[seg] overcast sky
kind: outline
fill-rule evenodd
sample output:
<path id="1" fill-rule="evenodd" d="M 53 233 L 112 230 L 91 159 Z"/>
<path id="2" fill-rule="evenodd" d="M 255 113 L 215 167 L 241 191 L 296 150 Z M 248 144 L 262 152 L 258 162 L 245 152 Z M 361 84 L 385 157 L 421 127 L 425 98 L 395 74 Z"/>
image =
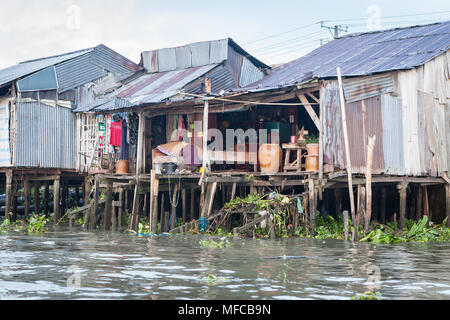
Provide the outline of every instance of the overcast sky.
<path id="1" fill-rule="evenodd" d="M 348 24 L 348 32 L 358 32 L 376 28 L 382 29 L 438 21 L 450 20 L 450 1 L 441 0 L 375 1 L 344 1 L 328 0 L 314 1 L 284 0 L 256 1 L 232 0 L 223 1 L 189 0 L 152 0 L 148 1 L 134 0 L 82 1 L 21 0 L 7 1 L 1 0 L 0 19 L 0 69 L 22 61 L 87 48 L 103 43 L 134 61 L 139 63 L 141 51 L 187 44 L 193 42 L 231 37 L 245 49 L 264 62 L 271 64 L 290 61 L 307 53 L 331 37 L 330 31 L 320 27 L 319 21 L 327 20 L 326 25 Z"/>

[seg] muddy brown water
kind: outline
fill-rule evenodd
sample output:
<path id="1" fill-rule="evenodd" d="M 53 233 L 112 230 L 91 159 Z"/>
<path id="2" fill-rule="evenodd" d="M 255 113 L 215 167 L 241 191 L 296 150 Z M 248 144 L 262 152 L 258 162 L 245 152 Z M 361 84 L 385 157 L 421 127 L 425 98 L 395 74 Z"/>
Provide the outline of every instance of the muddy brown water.
<path id="1" fill-rule="evenodd" d="M 202 239 L 212 239 L 199 235 L 139 236 L 127 233 L 86 232 L 78 230 L 59 229 L 45 234 L 37 235 L 10 233 L 0 235 L 0 299 L 335 299 L 349 299 L 353 296 L 371 290 L 380 292 L 383 299 L 450 299 L 450 243 L 371 244 L 326 240 L 292 238 L 275 240 L 229 239 L 232 248 L 204 248 L 198 243 Z"/>

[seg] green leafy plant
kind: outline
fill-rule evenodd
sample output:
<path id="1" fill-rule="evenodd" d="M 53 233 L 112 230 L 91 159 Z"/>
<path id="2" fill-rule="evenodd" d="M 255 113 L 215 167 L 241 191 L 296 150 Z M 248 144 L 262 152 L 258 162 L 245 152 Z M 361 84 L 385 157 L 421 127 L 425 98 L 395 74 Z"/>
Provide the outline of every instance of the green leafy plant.
<path id="1" fill-rule="evenodd" d="M 229 241 L 224 237 L 223 237 L 219 240 L 221 241 L 215 241 L 211 239 L 204 240 L 200 240 L 199 242 L 200 246 L 207 248 L 228 248 L 232 247 L 232 245 L 230 241 Z"/>
<path id="2" fill-rule="evenodd" d="M 38 215 L 34 214 L 29 218 L 28 223 L 28 232 L 33 233 L 43 232 L 47 231 L 47 230 L 46 226 L 49 220 L 48 219 L 45 215 Z"/>
<path id="3" fill-rule="evenodd" d="M 368 291 L 364 293 L 356 295 L 352 297 L 351 296 L 351 300 L 381 300 L 382 297 L 380 292 L 374 292 Z"/>

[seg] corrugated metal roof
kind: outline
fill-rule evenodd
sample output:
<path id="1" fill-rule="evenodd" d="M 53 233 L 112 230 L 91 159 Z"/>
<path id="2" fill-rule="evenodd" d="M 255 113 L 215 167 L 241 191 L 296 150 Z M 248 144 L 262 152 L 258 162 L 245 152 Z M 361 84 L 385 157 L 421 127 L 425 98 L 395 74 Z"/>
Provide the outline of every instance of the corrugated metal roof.
<path id="1" fill-rule="evenodd" d="M 93 50 L 93 48 L 88 48 L 90 49 L 86 49 L 64 54 L 61 55 L 48 57 L 34 60 L 25 61 L 13 66 L 0 70 L 0 86 L 1 86 L 17 79 L 38 71 L 53 65 L 72 59 L 85 54 Z"/>
<path id="2" fill-rule="evenodd" d="M 96 47 L 62 55 L 34 60 L 26 61 L 12 67 L 0 70 L 0 86 L 53 65 L 55 66 L 58 83 L 58 92 L 62 93 L 86 83 L 102 78 L 107 72 L 111 72 L 117 75 L 120 80 L 127 78 L 143 68 L 136 64 L 104 45 L 101 44 Z"/>
<path id="3" fill-rule="evenodd" d="M 218 66 L 218 64 L 203 66 L 179 70 L 145 74 L 108 95 L 104 97 L 97 99 L 92 103 L 85 106 L 81 106 L 76 109 L 75 112 L 98 111 L 105 111 L 119 109 L 146 103 L 157 103 L 174 96 L 185 86 Z"/>
<path id="4" fill-rule="evenodd" d="M 421 65 L 448 50 L 450 46 L 450 20 L 433 24 L 371 32 L 351 34 L 329 42 L 306 55 L 298 59 L 273 69 L 271 74 L 247 87 L 244 91 L 257 91 L 288 86 L 315 79 L 336 77 L 336 67 L 340 65 L 342 76 L 358 76 L 395 70 L 410 69 Z M 242 91 L 241 88 L 235 91 Z"/>

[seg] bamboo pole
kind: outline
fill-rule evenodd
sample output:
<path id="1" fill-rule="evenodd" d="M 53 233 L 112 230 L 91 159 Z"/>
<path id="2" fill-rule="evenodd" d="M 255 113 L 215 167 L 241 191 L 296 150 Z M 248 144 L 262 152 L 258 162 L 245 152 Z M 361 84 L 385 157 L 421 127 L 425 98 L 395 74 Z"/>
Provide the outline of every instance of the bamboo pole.
<path id="1" fill-rule="evenodd" d="M 352 175 L 352 170 L 350 154 L 349 143 L 347 129 L 346 113 L 345 108 L 345 103 L 342 85 L 341 72 L 340 67 L 337 67 L 337 72 L 339 88 L 340 102 L 341 111 L 342 127 L 343 131 L 345 148 L 346 158 L 346 166 L 348 177 L 348 184 L 350 203 L 351 213 L 353 224 L 352 242 L 356 240 L 357 233 L 357 229 L 355 215 L 355 210 L 353 190 Z"/>
<path id="2" fill-rule="evenodd" d="M 364 232 L 367 232 L 369 227 L 370 222 L 372 213 L 372 176 L 373 156 L 373 152 L 376 139 L 376 136 L 370 136 L 368 141 L 366 169 L 366 212 L 364 222 Z"/>

